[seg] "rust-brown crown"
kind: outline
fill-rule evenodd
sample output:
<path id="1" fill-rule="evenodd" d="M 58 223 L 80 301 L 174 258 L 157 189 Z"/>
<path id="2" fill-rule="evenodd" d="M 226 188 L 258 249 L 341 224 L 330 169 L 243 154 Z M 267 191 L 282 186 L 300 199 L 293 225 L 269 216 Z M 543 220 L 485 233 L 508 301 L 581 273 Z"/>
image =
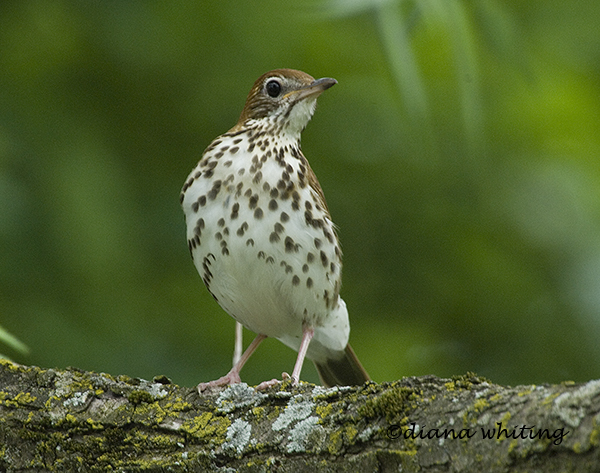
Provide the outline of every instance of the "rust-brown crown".
<path id="1" fill-rule="evenodd" d="M 310 119 L 314 110 L 316 98 L 324 91 L 337 83 L 336 79 L 324 78 L 316 80 L 311 76 L 301 71 L 290 69 L 277 69 L 266 73 L 256 80 L 246 100 L 244 108 L 236 125 L 231 131 L 235 131 L 241 128 L 250 120 L 258 120 L 269 117 L 287 120 L 293 119 L 292 110 L 298 103 L 308 103 L 308 107 L 300 111 L 299 118 L 300 131 Z"/>

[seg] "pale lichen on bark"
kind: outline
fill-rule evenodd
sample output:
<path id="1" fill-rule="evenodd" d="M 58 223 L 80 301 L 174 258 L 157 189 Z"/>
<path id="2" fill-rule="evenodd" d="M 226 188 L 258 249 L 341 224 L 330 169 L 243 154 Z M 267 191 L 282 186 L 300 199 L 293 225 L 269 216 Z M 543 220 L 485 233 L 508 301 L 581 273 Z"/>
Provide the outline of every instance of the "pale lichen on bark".
<path id="1" fill-rule="evenodd" d="M 429 376 L 355 387 L 326 388 L 302 383 L 296 388 L 284 383 L 261 393 L 243 383 L 200 396 L 195 389 L 175 386 L 162 376 L 149 381 L 76 370 L 47 370 L 0 361 L 0 471 L 234 471 L 372 471 L 600 471 L 600 381 L 543 386 L 502 387 L 471 374 L 447 380 Z"/>

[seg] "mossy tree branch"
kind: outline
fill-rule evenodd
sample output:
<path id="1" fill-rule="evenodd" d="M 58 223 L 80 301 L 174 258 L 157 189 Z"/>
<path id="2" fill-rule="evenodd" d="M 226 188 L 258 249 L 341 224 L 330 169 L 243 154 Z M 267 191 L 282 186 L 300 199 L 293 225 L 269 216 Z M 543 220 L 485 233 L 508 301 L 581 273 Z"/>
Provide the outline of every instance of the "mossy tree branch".
<path id="1" fill-rule="evenodd" d="M 62 371 L 20 366 L 4 361 L 0 362 L 0 471 L 227 471 L 227 467 L 240 471 L 477 471 L 566 471 L 591 472 L 600 470 L 600 381 L 578 384 L 508 387 L 498 386 L 471 374 L 446 380 L 433 377 L 407 378 L 391 383 L 328 389 L 304 383 L 295 388 L 286 383 L 261 393 L 242 384 L 201 396 L 193 388 L 177 387 L 161 376 L 152 382 L 70 369 Z"/>

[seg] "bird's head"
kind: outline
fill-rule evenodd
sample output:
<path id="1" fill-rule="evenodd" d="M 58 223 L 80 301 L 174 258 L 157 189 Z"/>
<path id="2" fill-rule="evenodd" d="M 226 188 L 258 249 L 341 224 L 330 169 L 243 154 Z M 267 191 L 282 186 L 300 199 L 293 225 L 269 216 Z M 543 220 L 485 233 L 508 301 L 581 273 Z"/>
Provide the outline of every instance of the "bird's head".
<path id="1" fill-rule="evenodd" d="M 298 137 L 311 118 L 315 110 L 317 97 L 324 91 L 337 83 L 336 79 L 328 78 L 323 78 L 316 80 L 311 76 L 301 71 L 289 69 L 277 69 L 262 75 L 254 84 L 247 98 L 244 108 L 236 126 L 232 130 L 241 129 L 249 125 L 253 122 L 262 122 L 280 132 L 293 137 Z"/>

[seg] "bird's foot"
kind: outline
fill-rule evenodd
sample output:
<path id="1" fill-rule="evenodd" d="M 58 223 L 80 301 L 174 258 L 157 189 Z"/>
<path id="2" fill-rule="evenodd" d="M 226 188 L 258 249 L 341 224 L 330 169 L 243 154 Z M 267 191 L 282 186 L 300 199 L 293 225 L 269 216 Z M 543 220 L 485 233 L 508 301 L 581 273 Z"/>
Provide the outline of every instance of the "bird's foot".
<path id="1" fill-rule="evenodd" d="M 274 386 L 282 382 L 281 380 L 275 379 L 270 379 L 272 380 L 264 381 L 262 382 L 255 387 L 255 390 L 260 391 L 265 390 Z"/>
<path id="2" fill-rule="evenodd" d="M 291 381 L 292 386 L 297 386 L 299 383 L 299 379 L 296 375 L 295 377 L 294 374 L 290 375 L 289 374 L 284 372 L 282 375 L 284 381 Z"/>
<path id="3" fill-rule="evenodd" d="M 208 382 L 203 383 L 199 383 L 197 387 L 199 394 L 201 394 L 205 391 L 213 388 L 227 386 L 240 383 L 241 381 L 239 374 L 240 373 L 233 370 L 224 376 L 216 380 Z"/>
<path id="4" fill-rule="evenodd" d="M 260 384 L 255 387 L 255 390 L 259 391 L 268 389 L 279 384 L 282 384 L 287 382 L 292 381 L 292 385 L 295 386 L 298 384 L 298 380 L 294 380 L 288 373 L 284 372 L 281 380 L 275 379 L 270 380 L 261 382 Z"/>

